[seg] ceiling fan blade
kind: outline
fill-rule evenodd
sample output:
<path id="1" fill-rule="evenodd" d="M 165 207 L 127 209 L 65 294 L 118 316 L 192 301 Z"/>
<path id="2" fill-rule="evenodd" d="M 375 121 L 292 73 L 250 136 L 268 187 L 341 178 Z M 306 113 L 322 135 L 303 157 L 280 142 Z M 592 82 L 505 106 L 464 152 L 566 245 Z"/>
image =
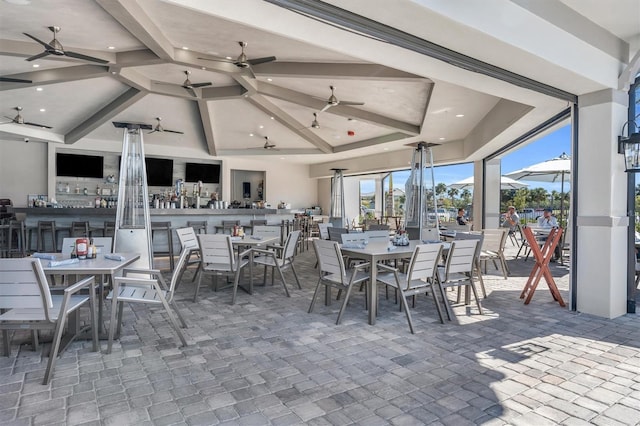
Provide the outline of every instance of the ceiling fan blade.
<path id="1" fill-rule="evenodd" d="M 208 86 L 212 85 L 212 82 L 205 82 L 201 83 L 198 83 L 192 84 L 192 87 L 196 88 Z"/>
<path id="2" fill-rule="evenodd" d="M 345 101 L 341 101 L 340 100 L 339 105 L 364 105 L 364 102 L 359 102 Z"/>
<path id="3" fill-rule="evenodd" d="M 52 127 L 47 125 L 39 124 L 31 122 L 24 122 L 25 125 L 27 125 L 44 128 L 51 129 L 52 129 Z"/>
<path id="4" fill-rule="evenodd" d="M 69 57 L 98 63 L 105 64 L 109 62 L 109 61 L 90 56 L 81 54 L 75 52 L 69 51 L 65 51 L 64 54 Z"/>
<path id="5" fill-rule="evenodd" d="M 30 84 L 33 82 L 30 80 L 21 79 L 6 77 L 0 77 L 0 82 L 4 82 L 21 83 L 26 83 Z"/>
<path id="6" fill-rule="evenodd" d="M 327 103 L 321 111 L 320 109 L 320 112 L 324 112 L 334 105 Z"/>
<path id="7" fill-rule="evenodd" d="M 53 46 L 49 45 L 51 44 L 46 43 L 39 39 L 27 33 L 23 33 L 23 34 L 37 42 L 47 49 L 49 49 L 54 50 Z"/>
<path id="8" fill-rule="evenodd" d="M 221 62 L 232 63 L 235 61 L 221 58 L 208 58 L 198 57 L 197 59 L 201 60 L 214 61 Z"/>
<path id="9" fill-rule="evenodd" d="M 247 60 L 247 64 L 248 63 L 253 66 L 254 65 L 256 65 L 264 63 L 271 62 L 276 60 L 276 57 L 274 56 L 268 56 L 270 57 L 266 57 L 251 59 Z"/>
<path id="10" fill-rule="evenodd" d="M 157 129 L 153 129 L 152 131 L 146 133 L 148 134 L 155 133 L 153 132 L 158 132 L 158 130 Z"/>
<path id="11" fill-rule="evenodd" d="M 184 134 L 184 132 L 172 130 L 166 129 L 164 129 L 163 132 L 173 133 L 178 134 Z"/>
<path id="12" fill-rule="evenodd" d="M 193 89 L 192 88 L 182 87 L 193 97 L 197 97 L 197 95 Z"/>
<path id="13" fill-rule="evenodd" d="M 50 55 L 51 54 L 45 51 L 41 53 L 30 57 L 25 60 L 27 61 L 31 61 L 39 59 L 46 56 Z"/>

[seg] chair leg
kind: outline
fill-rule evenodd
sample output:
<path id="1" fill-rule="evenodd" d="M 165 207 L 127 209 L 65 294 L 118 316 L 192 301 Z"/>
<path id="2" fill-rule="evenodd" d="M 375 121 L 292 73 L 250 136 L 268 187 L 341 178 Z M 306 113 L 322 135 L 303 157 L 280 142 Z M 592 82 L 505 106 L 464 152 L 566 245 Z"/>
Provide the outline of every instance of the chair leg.
<path id="1" fill-rule="evenodd" d="M 170 322 L 177 334 L 183 345 L 184 346 L 188 346 L 187 342 L 174 315 L 171 310 L 171 309 L 164 296 L 160 295 L 160 299 L 164 307 Z"/>
<path id="2" fill-rule="evenodd" d="M 301 289 L 302 289 L 297 273 L 293 264 L 292 262 L 291 264 L 291 268 L 293 272 L 296 282 L 300 290 Z"/>
<path id="3" fill-rule="evenodd" d="M 336 325 L 339 325 L 341 322 L 342 316 L 347 305 L 353 285 L 349 285 L 347 288 L 346 294 L 340 310 L 336 321 Z"/>
<path id="4" fill-rule="evenodd" d="M 193 302 L 196 303 L 197 303 L 199 290 L 200 287 L 203 274 L 203 271 L 201 271 L 200 275 L 199 273 L 198 281 L 196 285 L 194 295 Z"/>
<path id="5" fill-rule="evenodd" d="M 48 385 L 51 379 L 56 362 L 61 340 L 62 335 L 67 315 L 64 312 L 58 320 L 55 331 L 51 349 L 47 366 L 43 382 L 43 385 Z"/>
<path id="6" fill-rule="evenodd" d="M 315 290 L 312 299 L 308 312 L 308 313 L 312 313 L 315 303 L 320 291 L 321 285 L 321 279 L 319 279 Z"/>
<path id="7" fill-rule="evenodd" d="M 476 264 L 476 271 L 478 276 L 478 280 L 480 284 L 481 289 L 483 294 L 483 297 L 486 298 L 487 296 L 482 274 L 479 264 Z"/>
<path id="8" fill-rule="evenodd" d="M 122 326 L 122 321 L 124 306 L 124 302 L 120 301 L 118 303 L 118 309 L 117 313 L 118 315 L 116 323 L 117 328 L 116 329 L 116 336 L 119 338 L 121 336 Z"/>
<path id="9" fill-rule="evenodd" d="M 3 342 L 4 356 L 9 357 L 10 355 L 10 339 L 9 330 L 3 330 L 2 333 L 3 338 Z"/>
<path id="10" fill-rule="evenodd" d="M 285 293 L 287 297 L 290 297 L 290 295 L 287 287 L 286 284 L 285 278 L 282 271 L 279 267 L 276 267 L 282 280 L 283 288 L 284 286 Z M 272 271 L 272 278 L 273 280 L 273 275 L 274 273 L 272 269 Z"/>
<path id="11" fill-rule="evenodd" d="M 236 299 L 237 291 L 239 284 L 239 277 L 241 268 L 238 268 L 235 273 L 234 276 L 234 283 L 233 288 L 232 299 L 231 304 L 234 305 Z"/>
<path id="12" fill-rule="evenodd" d="M 470 285 L 474 295 L 479 311 L 479 312 L 482 316 L 483 313 L 479 297 L 474 283 L 472 279 L 470 279 Z"/>
<path id="13" fill-rule="evenodd" d="M 446 295 L 445 289 L 441 282 L 437 280 L 437 285 L 439 289 L 447 315 L 448 320 L 452 322 L 453 312 L 450 303 Z"/>
<path id="14" fill-rule="evenodd" d="M 444 325 L 444 319 L 442 309 L 440 305 L 440 303 L 437 297 L 436 292 L 432 284 L 431 289 L 431 291 L 434 301 L 437 311 L 442 325 L 443 323 Z"/>
<path id="15" fill-rule="evenodd" d="M 178 318 L 181 324 L 182 329 L 183 328 L 188 328 L 188 325 L 184 319 L 184 318 L 175 301 L 173 299 L 170 305 Z"/>
<path id="16" fill-rule="evenodd" d="M 32 330 L 32 347 L 33 351 L 38 351 L 39 345 L 39 339 L 38 330 Z"/>
<path id="17" fill-rule="evenodd" d="M 90 299 L 89 297 L 90 318 L 90 322 L 92 335 L 93 345 L 93 351 L 98 353 L 99 349 L 99 341 L 98 330 L 99 326 L 98 321 L 96 305 L 96 294 L 95 285 L 92 283 L 90 286 L 89 291 Z M 35 338 L 37 342 L 37 332 Z M 99 278 L 102 279 L 102 277 Z"/>
<path id="18" fill-rule="evenodd" d="M 108 341 L 107 354 L 111 354 L 112 348 L 113 338 L 115 333 L 117 316 L 117 308 L 118 302 L 116 296 L 116 291 L 119 289 L 115 288 L 113 292 L 114 296 L 112 299 L 111 313 L 110 317 L 109 332 Z"/>
<path id="19" fill-rule="evenodd" d="M 410 312 L 407 300 L 406 299 L 404 292 L 400 291 L 401 306 L 404 306 L 405 313 L 409 326 L 410 330 L 412 334 L 416 334 L 415 333 Z"/>
<path id="20" fill-rule="evenodd" d="M 502 269 L 504 278 L 505 280 L 508 279 L 509 270 L 506 264 L 506 260 L 503 256 L 499 256 L 499 260 L 501 264 Z"/>

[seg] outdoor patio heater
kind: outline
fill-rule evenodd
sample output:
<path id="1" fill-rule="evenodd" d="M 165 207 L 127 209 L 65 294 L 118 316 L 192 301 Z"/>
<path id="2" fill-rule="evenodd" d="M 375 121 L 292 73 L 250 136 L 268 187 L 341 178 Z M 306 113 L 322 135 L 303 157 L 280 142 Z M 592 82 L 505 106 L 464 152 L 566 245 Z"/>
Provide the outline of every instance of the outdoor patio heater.
<path id="1" fill-rule="evenodd" d="M 143 138 L 142 130 L 152 130 L 152 126 L 146 124 L 113 122 L 115 127 L 124 129 L 122 152 L 120 164 L 118 198 L 116 213 L 114 240 L 114 252 L 134 252 L 140 254 L 140 259 L 133 264 L 135 267 L 149 269 L 153 268 L 153 260 L 150 218 Z"/>
<path id="2" fill-rule="evenodd" d="M 346 223 L 345 210 L 344 190 L 343 175 L 343 171 L 348 169 L 334 168 L 330 169 L 335 172 L 332 179 L 331 188 L 330 219 L 328 220 L 332 223 L 334 227 L 338 227 L 343 228 L 348 227 L 348 223 Z"/>
<path id="3" fill-rule="evenodd" d="M 406 227 L 413 228 L 418 228 L 420 239 L 422 239 L 424 229 L 431 228 L 438 229 L 439 219 L 437 212 L 437 201 L 435 195 L 435 182 L 433 166 L 433 156 L 431 147 L 436 145 L 429 144 L 425 142 L 419 142 L 413 152 L 411 163 L 412 165 L 410 176 L 405 185 L 406 200 L 405 207 L 405 221 Z"/>

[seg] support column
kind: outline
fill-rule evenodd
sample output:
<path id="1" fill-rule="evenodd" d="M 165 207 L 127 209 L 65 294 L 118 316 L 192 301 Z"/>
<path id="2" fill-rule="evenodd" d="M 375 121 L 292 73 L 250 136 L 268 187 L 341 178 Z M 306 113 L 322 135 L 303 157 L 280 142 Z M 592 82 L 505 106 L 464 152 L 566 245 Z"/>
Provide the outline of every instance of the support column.
<path id="1" fill-rule="evenodd" d="M 484 202 L 485 216 L 484 220 L 485 228 L 490 229 L 494 229 L 500 227 L 500 198 L 501 176 L 501 159 L 493 159 L 491 160 L 484 161 Z"/>
<path id="2" fill-rule="evenodd" d="M 577 245 L 572 253 L 576 256 L 577 311 L 613 319 L 626 313 L 627 279 L 627 248 L 626 244 L 629 221 L 626 212 L 626 200 L 627 178 L 624 168 L 624 157 L 617 152 L 617 137 L 627 117 L 628 95 L 624 92 L 610 89 L 579 96 L 578 144 L 580 151 L 578 166 L 574 178 L 579 195 L 577 206 Z"/>

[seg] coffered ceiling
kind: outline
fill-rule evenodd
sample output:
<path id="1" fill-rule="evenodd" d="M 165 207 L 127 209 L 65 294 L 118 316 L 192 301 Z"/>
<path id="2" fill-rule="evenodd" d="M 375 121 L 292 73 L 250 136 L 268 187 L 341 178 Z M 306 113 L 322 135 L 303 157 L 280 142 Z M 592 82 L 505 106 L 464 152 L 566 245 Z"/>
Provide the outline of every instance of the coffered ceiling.
<path id="1" fill-rule="evenodd" d="M 381 43 L 378 52 L 375 45 L 379 41 L 297 15 L 277 6 L 257 0 L 221 2 L 150 0 L 0 0 L 0 74 L 4 77 L 32 80 L 32 83 L 0 82 L 0 115 L 5 116 L 0 128 L 0 139 L 10 141 L 24 138 L 82 146 L 82 140 L 114 141 L 122 139 L 121 131 L 113 128 L 111 121 L 141 122 L 156 125 L 155 117 L 162 117 L 162 126 L 185 134 L 155 132 L 145 137 L 145 144 L 200 151 L 204 157 L 276 155 L 298 163 L 318 163 L 406 149 L 406 144 L 420 140 L 465 144 L 464 157 L 471 158 L 481 144 L 495 148 L 567 107 L 565 101 L 545 97 L 505 84 L 480 86 L 477 74 L 432 62 L 436 60 Z M 66 50 L 103 59 L 106 64 L 52 55 L 29 62 L 24 59 L 42 52 L 44 47 L 22 33 L 27 33 L 47 43 L 54 37 L 48 26 L 61 26 L 58 38 Z M 276 56 L 276 60 L 241 68 L 232 63 L 241 53 L 240 40 L 247 43 L 245 54 L 250 59 Z M 12 108 L 21 107 L 24 121 L 51 126 L 47 129 L 9 122 L 18 113 Z M 336 98 L 344 103 L 325 109 L 333 85 Z M 397 2 L 408 14 L 420 6 L 407 0 Z M 182 88 L 187 76 L 192 83 L 212 83 L 204 87 Z M 587 8 L 584 3 L 565 1 L 570 8 Z M 262 149 L 267 136 L 276 149 Z M 502 117 L 503 110 L 520 111 L 512 117 Z M 355 0 L 352 5 L 355 12 L 365 3 Z M 493 137 L 486 137 L 486 127 L 493 127 Z M 311 127 L 315 112 L 320 128 Z M 373 2 L 372 7 L 384 8 L 384 2 Z M 362 105 L 344 105 L 352 101 Z"/>

